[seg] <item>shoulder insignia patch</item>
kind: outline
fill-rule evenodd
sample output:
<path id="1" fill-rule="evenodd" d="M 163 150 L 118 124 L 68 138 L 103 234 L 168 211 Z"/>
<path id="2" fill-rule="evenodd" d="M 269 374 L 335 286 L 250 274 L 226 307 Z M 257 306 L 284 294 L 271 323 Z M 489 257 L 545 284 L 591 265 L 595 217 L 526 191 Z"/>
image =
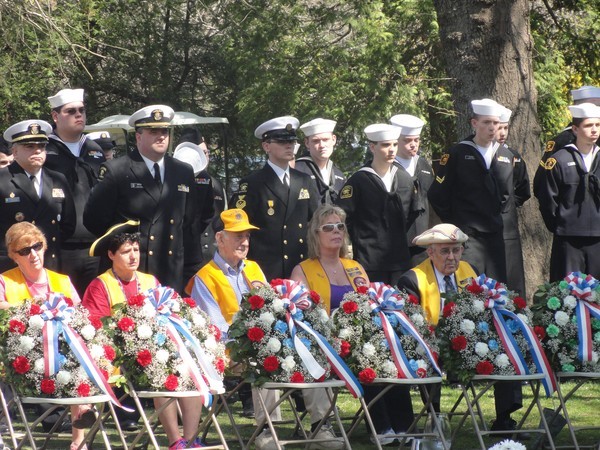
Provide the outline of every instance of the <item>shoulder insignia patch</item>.
<path id="1" fill-rule="evenodd" d="M 557 162 L 555 158 L 549 158 L 545 163 L 545 169 L 548 170 L 552 170 L 556 164 Z"/>
<path id="2" fill-rule="evenodd" d="M 350 185 L 345 185 L 340 192 L 340 198 L 343 199 L 347 199 L 352 197 L 353 193 L 353 187 Z"/>
<path id="3" fill-rule="evenodd" d="M 107 172 L 107 168 L 103 165 L 102 165 L 99 170 L 98 179 L 101 180 L 103 179 L 106 172 Z"/>
<path id="4" fill-rule="evenodd" d="M 555 141 L 548 141 L 545 146 L 545 148 L 544 152 L 552 152 L 555 146 Z"/>
<path id="5" fill-rule="evenodd" d="M 436 176 L 436 182 L 440 183 L 441 185 L 444 182 L 445 178 L 445 176 L 443 177 Z"/>
<path id="6" fill-rule="evenodd" d="M 310 195 L 309 191 L 305 188 L 302 188 L 300 191 L 298 199 L 300 200 L 305 199 L 310 199 Z"/>
<path id="7" fill-rule="evenodd" d="M 248 188 L 248 183 L 241 183 L 239 187 L 239 192 L 247 192 Z"/>
<path id="8" fill-rule="evenodd" d="M 440 165 L 442 166 L 446 165 L 449 159 L 450 155 L 448 154 L 443 154 L 440 160 Z"/>

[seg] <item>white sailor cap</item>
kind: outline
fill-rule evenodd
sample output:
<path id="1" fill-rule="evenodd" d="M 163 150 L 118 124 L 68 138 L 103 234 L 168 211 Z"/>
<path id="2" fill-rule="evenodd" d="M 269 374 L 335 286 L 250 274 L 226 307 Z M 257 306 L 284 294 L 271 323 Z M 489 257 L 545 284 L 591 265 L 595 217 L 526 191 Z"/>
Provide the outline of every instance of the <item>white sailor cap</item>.
<path id="1" fill-rule="evenodd" d="M 502 105 L 503 110 L 502 113 L 499 118 L 500 123 L 508 123 L 511 117 L 512 113 L 513 112 L 509 109 L 503 106 Z"/>
<path id="2" fill-rule="evenodd" d="M 495 100 L 487 99 L 473 100 L 472 99 L 471 104 L 473 111 L 473 113 L 478 115 L 485 116 L 494 116 L 499 117 L 502 113 L 503 106 L 497 103 Z"/>
<path id="3" fill-rule="evenodd" d="M 299 129 L 303 132 L 306 137 L 322 133 L 333 133 L 335 127 L 337 123 L 336 121 L 327 119 L 320 118 L 316 118 L 300 126 Z"/>
<path id="4" fill-rule="evenodd" d="M 372 124 L 368 126 L 363 130 L 369 141 L 374 142 L 393 141 L 398 139 L 401 133 L 401 128 L 397 126 L 392 125 L 383 123 L 379 123 L 375 124 Z"/>
<path id="5" fill-rule="evenodd" d="M 574 101 L 578 101 L 583 100 L 600 98 L 600 87 L 592 86 L 583 86 L 575 90 L 571 90 L 571 94 Z"/>
<path id="6" fill-rule="evenodd" d="M 4 132 L 3 136 L 6 141 L 10 143 L 48 143 L 48 135 L 52 133 L 52 127 L 48 122 L 41 120 L 26 120 L 17 123 L 11 126 Z"/>
<path id="7" fill-rule="evenodd" d="M 419 118 L 415 116 L 407 114 L 398 114 L 390 117 L 390 123 L 395 126 L 402 128 L 401 135 L 408 136 L 419 136 L 425 123 L 425 122 Z"/>
<path id="8" fill-rule="evenodd" d="M 208 163 L 208 160 L 203 150 L 196 144 L 189 142 L 183 142 L 174 149 L 173 157 L 178 160 L 187 163 L 192 166 L 195 175 L 196 175 L 207 167 Z"/>
<path id="9" fill-rule="evenodd" d="M 570 111 L 573 118 L 600 118 L 600 106 L 596 106 L 595 104 L 591 103 L 582 103 L 578 105 L 572 105 L 568 107 Z"/>
<path id="10" fill-rule="evenodd" d="M 463 243 L 468 240 L 468 236 L 457 227 L 455 225 L 447 223 L 441 223 L 425 231 L 413 239 L 412 242 L 415 245 L 424 247 L 433 244 L 438 243 L 442 244 L 449 243 Z"/>
<path id="11" fill-rule="evenodd" d="M 175 113 L 171 107 L 164 105 L 149 105 L 137 111 L 131 115 L 128 122 L 131 127 L 138 128 L 168 128 L 170 125 Z"/>
<path id="12" fill-rule="evenodd" d="M 48 97 L 49 102 L 52 110 L 53 109 L 57 108 L 69 103 L 76 102 L 84 102 L 84 89 L 63 89 L 53 96 Z"/>
<path id="13" fill-rule="evenodd" d="M 267 140 L 272 139 L 288 141 L 293 141 L 297 140 L 296 131 L 299 125 L 299 120 L 292 116 L 283 116 L 268 120 L 257 127 L 255 131 L 255 137 L 264 141 Z"/>

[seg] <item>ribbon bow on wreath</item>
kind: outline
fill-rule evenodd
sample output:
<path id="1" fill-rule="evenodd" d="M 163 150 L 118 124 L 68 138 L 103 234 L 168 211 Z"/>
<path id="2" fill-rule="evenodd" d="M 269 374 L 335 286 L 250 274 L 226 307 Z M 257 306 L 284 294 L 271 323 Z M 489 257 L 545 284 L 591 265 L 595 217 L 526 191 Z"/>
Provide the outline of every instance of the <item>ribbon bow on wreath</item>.
<path id="1" fill-rule="evenodd" d="M 593 336 L 591 322 L 591 316 L 600 319 L 600 306 L 591 302 L 592 291 L 597 288 L 600 282 L 590 275 L 585 275 L 578 272 L 571 272 L 565 279 L 567 286 L 571 293 L 577 300 L 576 311 L 578 334 L 578 356 L 581 361 L 586 362 L 591 362 L 593 349 L 592 340 Z"/>
<path id="2" fill-rule="evenodd" d="M 161 286 L 147 291 L 146 298 L 156 309 L 159 321 L 165 326 L 167 335 L 175 344 L 183 363 L 188 369 L 190 376 L 199 392 L 204 406 L 209 407 L 212 403 L 212 396 L 210 389 L 220 392 L 224 390 L 222 380 L 206 354 L 184 320 L 173 311 L 175 293 L 173 289 L 165 286 Z M 197 357 L 197 364 L 191 356 L 186 345 L 187 343 Z M 211 388 L 209 388 L 202 374 L 203 372 Z"/>
<path id="3" fill-rule="evenodd" d="M 395 316 L 403 329 L 415 339 L 423 348 L 435 371 L 441 376 L 442 372 L 431 349 L 404 311 L 404 300 L 400 298 L 400 292 L 394 288 L 381 282 L 372 282 L 367 292 L 370 298 L 369 303 L 372 311 L 378 314 L 381 320 L 383 330 L 391 352 L 394 363 L 398 372 L 398 378 L 413 379 L 422 378 L 410 365 L 399 338 L 395 332 L 387 316 Z"/>
<path id="4" fill-rule="evenodd" d="M 301 283 L 286 279 L 271 287 L 281 296 L 286 312 L 286 321 L 295 349 L 309 373 L 316 380 L 322 377 L 326 371 L 318 363 L 305 345 L 297 335 L 296 327 L 302 328 L 306 332 L 313 336 L 330 363 L 332 369 L 345 384 L 355 398 L 363 396 L 363 390 L 360 384 L 348 367 L 329 343 L 326 338 L 302 321 L 301 316 L 298 312 L 311 308 L 313 304 L 308 291 Z"/>
<path id="5" fill-rule="evenodd" d="M 59 359 L 60 358 L 58 337 L 62 335 L 89 378 L 102 392 L 110 397 L 112 403 L 124 409 L 116 396 L 93 359 L 86 344 L 76 331 L 69 324 L 75 309 L 68 304 L 63 293 L 49 293 L 46 299 L 41 306 L 41 311 L 40 315 L 44 321 L 42 328 L 43 351 L 44 357 L 44 376 L 49 377 L 58 373 L 60 369 Z"/>
<path id="6" fill-rule="evenodd" d="M 552 395 L 556 388 L 555 380 L 551 368 L 537 336 L 531 327 L 526 324 L 519 316 L 505 308 L 508 298 L 507 290 L 502 284 L 482 274 L 478 277 L 473 279 L 471 285 L 467 288 L 470 292 L 483 293 L 486 298 L 484 302 L 485 307 L 491 310 L 494 325 L 517 375 L 524 375 L 529 373 L 525 358 L 517 344 L 512 332 L 505 320 L 505 317 L 513 321 L 517 328 L 521 330 L 528 344 L 534 362 L 538 372 L 544 375 L 542 382 L 548 397 Z"/>

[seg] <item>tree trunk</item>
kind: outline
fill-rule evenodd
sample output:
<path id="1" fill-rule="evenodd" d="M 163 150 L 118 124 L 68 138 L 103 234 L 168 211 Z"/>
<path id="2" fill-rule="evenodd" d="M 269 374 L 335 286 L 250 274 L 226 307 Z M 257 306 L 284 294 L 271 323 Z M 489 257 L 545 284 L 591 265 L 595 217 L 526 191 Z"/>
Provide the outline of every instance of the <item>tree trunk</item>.
<path id="1" fill-rule="evenodd" d="M 540 131 L 537 115 L 537 93 L 534 81 L 532 57 L 533 44 L 530 29 L 529 0 L 433 0 L 437 12 L 444 63 L 448 74 L 453 81 L 452 95 L 457 115 L 458 140 L 471 134 L 469 122 L 471 99 L 492 98 L 513 111 L 507 144 L 520 152 L 527 164 L 531 181 L 538 166 L 541 152 Z M 520 211 L 520 224 L 525 264 L 527 291 L 530 297 L 538 285 L 547 279 L 551 237 L 544 226 L 538 210 L 536 199 L 531 199 Z"/>

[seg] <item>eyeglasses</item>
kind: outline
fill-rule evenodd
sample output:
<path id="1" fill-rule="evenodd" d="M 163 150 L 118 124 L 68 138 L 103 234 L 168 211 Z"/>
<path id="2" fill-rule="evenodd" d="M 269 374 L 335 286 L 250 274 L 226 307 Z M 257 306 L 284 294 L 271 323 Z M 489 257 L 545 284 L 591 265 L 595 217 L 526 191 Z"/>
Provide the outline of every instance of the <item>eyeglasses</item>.
<path id="1" fill-rule="evenodd" d="M 62 110 L 68 115 L 75 115 L 78 111 L 80 114 L 84 114 L 86 112 L 86 108 L 84 107 L 79 107 L 77 108 L 73 107 L 71 108 L 67 108 Z"/>
<path id="2" fill-rule="evenodd" d="M 38 242 L 30 246 L 22 248 L 15 252 L 21 256 L 28 256 L 31 252 L 31 250 L 35 250 L 33 251 L 38 252 L 43 248 L 44 245 L 43 242 Z"/>
<path id="3" fill-rule="evenodd" d="M 456 255 L 460 255 L 463 250 L 462 246 L 458 247 L 452 248 L 443 248 L 438 250 L 438 253 L 442 256 L 447 258 L 450 254 Z"/>
<path id="4" fill-rule="evenodd" d="M 325 224 L 319 227 L 319 230 L 327 233 L 332 232 L 336 229 L 342 232 L 346 230 L 346 226 L 345 224 L 340 222 L 341 223 L 335 223 Z"/>

